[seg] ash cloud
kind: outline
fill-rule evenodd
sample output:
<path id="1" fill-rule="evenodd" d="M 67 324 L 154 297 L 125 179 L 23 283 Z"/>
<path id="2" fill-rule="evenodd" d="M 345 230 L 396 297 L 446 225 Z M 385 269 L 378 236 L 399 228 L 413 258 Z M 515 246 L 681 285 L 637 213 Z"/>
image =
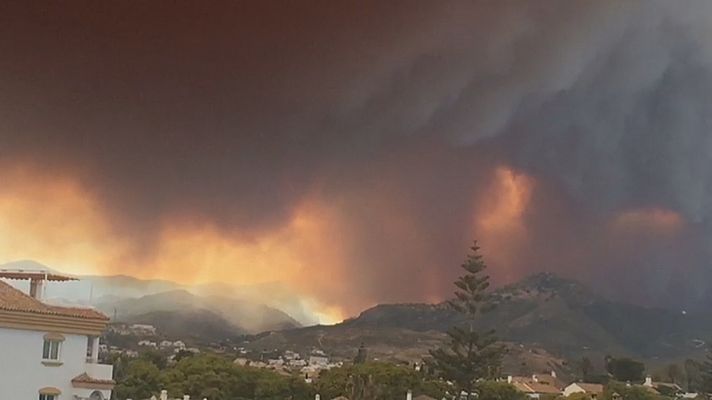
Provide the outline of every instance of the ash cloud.
<path id="1" fill-rule="evenodd" d="M 0 8 L 0 165 L 27 164 L 76 176 L 100 197 L 117 229 L 141 242 L 139 256 L 153 254 L 158 227 L 175 218 L 212 221 L 231 234 L 250 241 L 285 224 L 301 202 L 313 196 L 338 208 L 346 256 L 345 265 L 333 266 L 335 278 L 349 283 L 337 291 L 312 293 L 329 304 L 341 304 L 351 312 L 374 302 L 427 300 L 446 297 L 473 232 L 479 201 L 489 193 L 493 171 L 504 165 L 532 178 L 536 186 L 523 218 L 527 236 L 515 249 L 518 261 L 512 265 L 493 265 L 493 274 L 501 283 L 543 269 L 587 280 L 599 289 L 633 302 L 686 304 L 706 295 L 709 264 L 712 138 L 709 134 L 712 85 L 711 6 L 708 2 L 586 2 L 552 1 L 544 3 L 316 2 L 307 7 L 225 3 L 207 5 L 171 4 L 5 4 Z M 620 214 L 636 209 L 664 209 L 680 214 L 685 226 L 672 234 L 651 232 L 646 225 L 633 233 L 611 235 L 611 224 Z"/>

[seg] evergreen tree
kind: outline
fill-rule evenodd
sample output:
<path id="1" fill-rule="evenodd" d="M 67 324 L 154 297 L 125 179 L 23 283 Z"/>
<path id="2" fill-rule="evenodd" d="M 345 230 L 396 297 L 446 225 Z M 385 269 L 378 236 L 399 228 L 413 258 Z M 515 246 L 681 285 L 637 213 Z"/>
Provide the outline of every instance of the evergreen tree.
<path id="1" fill-rule="evenodd" d="M 459 390 L 472 394 L 475 382 L 479 379 L 494 377 L 498 373 L 504 349 L 499 345 L 493 331 L 478 332 L 475 328 L 476 319 L 480 314 L 493 309 L 493 297 L 489 290 L 489 276 L 485 274 L 486 266 L 475 241 L 470 253 L 461 267 L 465 270 L 465 274 L 457 279 L 455 283 L 456 289 L 454 293 L 455 298 L 447 303 L 451 308 L 463 314 L 467 322 L 465 327 L 457 326 L 452 327 L 447 333 L 448 341 L 445 346 L 431 352 L 435 368 L 443 378 L 453 382 Z"/>
<path id="2" fill-rule="evenodd" d="M 706 393 L 712 393 L 712 344 L 707 350 L 707 355 L 705 359 L 699 366 L 700 384 L 702 390 Z"/>
<path id="3" fill-rule="evenodd" d="M 694 392 L 702 390 L 702 380 L 701 367 L 700 363 L 696 361 L 691 359 L 687 359 L 684 363 L 684 369 L 686 381 L 686 390 L 690 392 Z"/>
<path id="4" fill-rule="evenodd" d="M 606 369 L 613 377 L 615 379 L 622 382 L 631 382 L 633 383 L 642 381 L 644 377 L 645 365 L 638 361 L 628 358 L 616 358 L 607 356 L 605 360 L 606 364 Z"/>
<path id="5" fill-rule="evenodd" d="M 682 377 L 683 375 L 682 370 L 678 364 L 673 363 L 669 365 L 668 365 L 666 369 L 666 374 L 670 381 L 670 382 L 675 383 L 677 384 L 682 382 Z"/>
<path id="6" fill-rule="evenodd" d="M 593 369 L 593 365 L 590 359 L 589 358 L 584 356 L 581 360 L 579 367 L 581 375 L 581 379 L 585 382 L 588 382 L 588 379 Z"/>
<path id="7" fill-rule="evenodd" d="M 367 350 L 364 343 L 361 343 L 358 350 L 356 357 L 354 359 L 354 364 L 361 364 L 366 362 L 367 360 Z"/>
<path id="8" fill-rule="evenodd" d="M 161 388 L 161 383 L 159 378 L 160 372 L 158 368 L 151 362 L 144 359 L 138 359 L 128 363 L 128 369 L 125 375 L 119 383 L 115 386 L 114 394 L 116 398 L 123 399 L 129 398 L 138 399 L 148 398 L 157 393 Z"/>

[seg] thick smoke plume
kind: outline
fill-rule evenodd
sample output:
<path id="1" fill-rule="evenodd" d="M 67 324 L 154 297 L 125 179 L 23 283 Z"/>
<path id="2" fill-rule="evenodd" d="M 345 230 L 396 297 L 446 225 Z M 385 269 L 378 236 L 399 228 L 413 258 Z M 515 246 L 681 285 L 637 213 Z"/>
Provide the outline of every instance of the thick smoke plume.
<path id="1" fill-rule="evenodd" d="M 588 281 L 599 290 L 629 301 L 686 306 L 707 297 L 712 189 L 712 97 L 712 4 L 703 1 L 673 2 L 409 2 L 319 2 L 308 5 L 227 3 L 195 4 L 5 4 L 0 7 L 0 164 L 4 183 L 0 189 L 0 244 L 9 258 L 43 258 L 66 268 L 193 281 L 229 280 L 239 284 L 279 281 L 326 313 L 346 315 L 379 301 L 437 301 L 446 297 L 471 239 L 479 238 L 497 281 L 503 283 L 543 269 Z"/>

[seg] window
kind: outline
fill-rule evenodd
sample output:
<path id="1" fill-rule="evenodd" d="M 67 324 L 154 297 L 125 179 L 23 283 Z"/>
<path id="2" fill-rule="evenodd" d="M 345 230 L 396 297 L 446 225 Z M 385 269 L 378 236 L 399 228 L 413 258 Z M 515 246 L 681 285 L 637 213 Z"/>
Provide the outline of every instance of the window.
<path id="1" fill-rule="evenodd" d="M 38 399 L 41 400 L 59 400 L 61 392 L 59 389 L 52 387 L 46 387 L 39 390 L 39 395 Z"/>
<path id="2" fill-rule="evenodd" d="M 104 400 L 104 398 L 103 394 L 99 391 L 95 391 L 90 395 L 89 400 Z"/>
<path id="3" fill-rule="evenodd" d="M 43 349 L 43 360 L 59 360 L 60 354 L 61 341 L 54 339 L 45 339 Z M 47 400 L 55 400 L 51 398 Z"/>
<path id="4" fill-rule="evenodd" d="M 47 333 L 44 337 L 43 347 L 42 352 L 42 356 L 43 364 L 55 366 L 60 365 L 61 351 L 62 344 L 65 339 L 63 335 L 59 333 L 54 332 L 52 333 Z M 44 394 L 48 394 L 52 395 L 54 393 L 41 393 Z M 50 400 L 56 400 L 55 398 Z"/>
<path id="5" fill-rule="evenodd" d="M 88 339 L 87 342 L 86 357 L 89 358 L 92 356 L 93 349 L 95 337 L 89 336 L 86 338 Z"/>

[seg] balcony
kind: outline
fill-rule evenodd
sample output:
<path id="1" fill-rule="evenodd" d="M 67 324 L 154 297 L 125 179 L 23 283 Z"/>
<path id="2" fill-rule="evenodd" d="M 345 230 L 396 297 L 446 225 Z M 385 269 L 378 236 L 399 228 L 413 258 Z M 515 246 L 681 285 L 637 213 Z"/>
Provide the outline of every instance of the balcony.
<path id="1" fill-rule="evenodd" d="M 94 363 L 87 362 L 86 367 L 86 372 L 88 376 L 94 379 L 99 380 L 111 380 L 113 373 L 113 366 L 109 365 Z"/>

